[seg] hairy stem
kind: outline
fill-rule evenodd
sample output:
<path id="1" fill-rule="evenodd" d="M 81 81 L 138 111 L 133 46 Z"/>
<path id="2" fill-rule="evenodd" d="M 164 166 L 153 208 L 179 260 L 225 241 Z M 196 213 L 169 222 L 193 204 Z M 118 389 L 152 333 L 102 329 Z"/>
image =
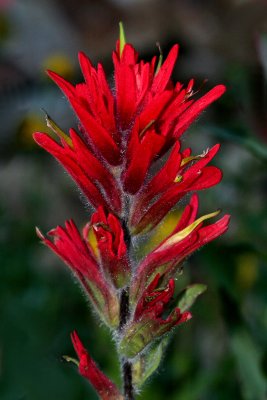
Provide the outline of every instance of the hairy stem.
<path id="1" fill-rule="evenodd" d="M 121 360 L 122 367 L 123 383 L 125 400 L 134 400 L 134 391 L 132 383 L 132 365 L 127 359 L 123 358 Z M 121 293 L 120 308 L 120 325 L 119 327 L 121 331 L 126 323 L 129 317 L 129 289 L 128 287 L 123 289 Z"/>
<path id="2" fill-rule="evenodd" d="M 125 400 L 134 400 L 134 393 L 132 382 L 132 366 L 130 362 L 126 360 L 123 364 L 123 374 L 124 386 L 124 390 Z"/>
<path id="3" fill-rule="evenodd" d="M 122 290 L 120 300 L 120 320 L 119 329 L 122 330 L 122 329 L 126 323 L 129 317 L 129 288 L 127 287 L 123 289 Z"/>
<path id="4" fill-rule="evenodd" d="M 132 364 L 127 359 L 123 358 L 121 360 L 122 368 L 123 384 L 125 400 L 134 400 L 134 391 L 132 381 Z M 119 330 L 122 331 L 123 327 L 127 322 L 130 316 L 129 309 L 129 287 L 125 287 L 127 288 L 122 289 L 120 300 L 120 319 Z M 124 239 L 129 252 L 131 244 L 131 236 L 125 220 L 123 220 L 122 225 L 124 232 Z"/>

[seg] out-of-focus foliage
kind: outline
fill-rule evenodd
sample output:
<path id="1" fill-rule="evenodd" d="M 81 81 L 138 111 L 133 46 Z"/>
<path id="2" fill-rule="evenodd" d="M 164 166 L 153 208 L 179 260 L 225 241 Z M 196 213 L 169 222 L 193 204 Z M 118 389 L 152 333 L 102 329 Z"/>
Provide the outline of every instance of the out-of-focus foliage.
<path id="1" fill-rule="evenodd" d="M 98 325 L 77 286 L 64 267 L 48 250 L 39 244 L 33 228 L 37 224 L 44 232 L 72 217 L 81 225 L 89 219 L 91 209 L 80 202 L 78 191 L 56 163 L 33 144 L 31 137 L 32 130 L 45 130 L 43 109 L 65 130 L 76 124 L 71 111 L 61 94 L 45 76 L 43 69 L 49 67 L 78 82 L 76 55 L 79 50 L 85 50 L 95 63 L 102 59 L 112 82 L 111 67 L 108 60 L 117 32 L 118 21 L 123 20 L 127 30 L 127 38 L 135 44 L 146 58 L 157 51 L 155 43 L 158 39 L 165 55 L 173 42 L 181 43 L 181 52 L 174 79 L 187 82 L 193 75 L 199 84 L 209 77 L 208 87 L 216 83 L 225 83 L 228 88 L 226 95 L 207 112 L 187 134 L 187 140 L 196 155 L 219 140 L 223 145 L 216 162 L 224 171 L 224 181 L 216 188 L 208 191 L 201 199 L 202 212 L 209 212 L 219 207 L 232 215 L 231 227 L 228 233 L 193 256 L 184 266 L 184 273 L 177 281 L 178 290 L 186 285 L 201 282 L 209 287 L 192 308 L 193 319 L 178 330 L 166 350 L 163 364 L 140 395 L 140 399 L 168 400 L 264 400 L 267 396 L 267 259 L 266 243 L 267 223 L 266 195 L 267 189 L 267 120 L 266 105 L 267 3 L 259 0 L 195 1 L 133 0 L 83 0 L 78 3 L 71 0 L 5 0 L 0 3 L 0 116 L 1 120 L 0 147 L 1 158 L 0 183 L 0 400 L 65 400 L 94 399 L 95 394 L 71 366 L 62 361 L 62 355 L 74 355 L 68 334 L 76 328 L 89 351 L 103 369 L 117 384 L 120 380 L 118 363 L 115 356 L 115 347 L 108 331 Z M 146 238 L 145 252 L 150 250 L 172 227 L 179 216 L 179 210 L 172 213 L 158 232 Z"/>

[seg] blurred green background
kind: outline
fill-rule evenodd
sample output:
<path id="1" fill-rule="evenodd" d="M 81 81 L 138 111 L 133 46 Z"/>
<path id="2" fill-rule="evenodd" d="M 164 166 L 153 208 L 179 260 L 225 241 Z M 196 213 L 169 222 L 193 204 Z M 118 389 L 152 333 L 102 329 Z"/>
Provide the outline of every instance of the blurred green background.
<path id="1" fill-rule="evenodd" d="M 31 135 L 34 130 L 45 130 L 43 107 L 65 130 L 77 123 L 69 106 L 57 88 L 47 78 L 43 70 L 50 67 L 75 83 L 81 79 L 77 61 L 77 51 L 84 50 L 94 62 L 102 61 L 112 81 L 112 67 L 110 55 L 118 35 L 118 21 L 124 20 L 128 40 L 134 44 L 145 59 L 158 51 L 155 43 L 159 40 L 165 56 L 173 42 L 180 42 L 181 48 L 174 79 L 186 82 L 193 76 L 199 87 L 208 78 L 204 91 L 218 83 L 226 83 L 228 92 L 197 121 L 184 137 L 183 146 L 192 146 L 195 155 L 218 141 L 223 145 L 215 164 L 224 170 L 224 179 L 220 185 L 201 194 L 201 212 L 209 212 L 219 208 L 233 215 L 229 232 L 194 255 L 185 265 L 181 286 L 191 282 L 205 282 L 209 288 L 192 309 L 194 319 L 177 330 L 160 368 L 141 393 L 140 400 L 224 400 L 263 400 L 267 398 L 267 214 L 266 203 L 267 181 L 267 116 L 266 112 L 267 44 L 267 2 L 258 0 L 200 0 L 154 0 L 0 0 L 0 148 L 1 157 L 0 182 L 0 400 L 83 400 L 97 398 L 92 390 L 71 365 L 62 362 L 62 354 L 74 355 L 68 334 L 76 328 L 88 349 L 101 367 L 110 377 L 119 382 L 119 369 L 112 340 L 108 331 L 95 320 L 83 296 L 65 267 L 51 252 L 39 243 L 34 230 L 35 225 L 46 231 L 72 216 L 80 227 L 89 219 L 91 211 L 79 198 L 79 192 L 57 163 L 34 144 Z"/>

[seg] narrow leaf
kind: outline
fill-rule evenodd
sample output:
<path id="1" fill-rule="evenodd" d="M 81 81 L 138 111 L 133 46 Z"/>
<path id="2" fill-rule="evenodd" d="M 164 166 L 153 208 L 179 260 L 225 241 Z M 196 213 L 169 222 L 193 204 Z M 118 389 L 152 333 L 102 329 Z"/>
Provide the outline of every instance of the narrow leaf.
<path id="1" fill-rule="evenodd" d="M 182 296 L 178 303 L 178 307 L 179 307 L 181 312 L 183 312 L 187 310 L 192 306 L 199 295 L 206 291 L 207 287 L 206 285 L 202 284 L 194 284 L 189 286 L 182 292 Z"/>
<path id="2" fill-rule="evenodd" d="M 47 127 L 51 129 L 58 137 L 62 139 L 72 148 L 73 146 L 71 138 L 57 125 L 49 115 L 45 112 L 45 116 Z"/>

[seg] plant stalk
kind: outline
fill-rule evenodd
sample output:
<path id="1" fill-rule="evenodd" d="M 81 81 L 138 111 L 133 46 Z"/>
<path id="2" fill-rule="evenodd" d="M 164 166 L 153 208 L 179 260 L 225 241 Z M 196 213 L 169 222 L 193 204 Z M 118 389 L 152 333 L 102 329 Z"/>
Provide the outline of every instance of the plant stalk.
<path id="1" fill-rule="evenodd" d="M 123 385 L 125 400 L 134 400 L 134 390 L 132 382 L 132 365 L 130 361 L 124 358 L 121 359 L 122 371 L 123 381 Z M 127 322 L 130 316 L 129 309 L 129 287 L 124 287 L 126 288 L 122 289 L 120 300 L 120 319 L 119 330 L 122 331 L 123 327 Z M 128 251 L 129 251 L 131 244 L 131 238 L 129 230 L 126 223 L 123 219 L 122 225 L 124 232 L 124 237 L 125 241 Z"/>

